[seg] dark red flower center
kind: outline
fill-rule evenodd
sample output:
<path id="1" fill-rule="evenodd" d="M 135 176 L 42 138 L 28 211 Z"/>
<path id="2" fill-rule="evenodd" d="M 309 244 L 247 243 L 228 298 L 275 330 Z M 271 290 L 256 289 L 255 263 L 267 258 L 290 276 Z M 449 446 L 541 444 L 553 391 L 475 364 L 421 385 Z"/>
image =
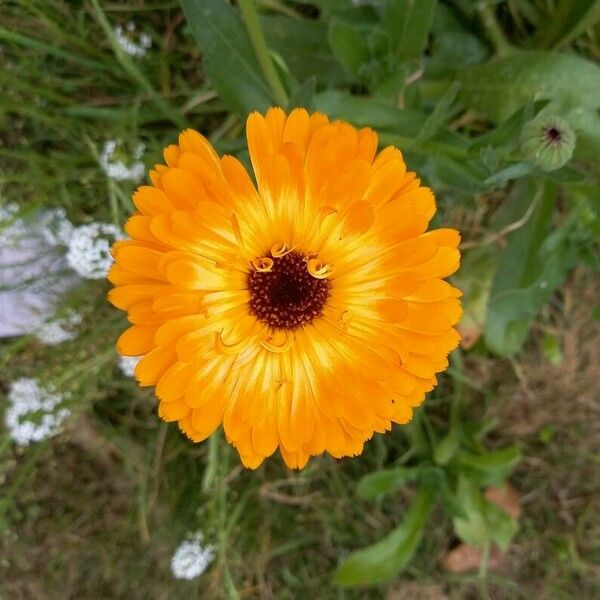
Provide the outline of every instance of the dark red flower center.
<path id="1" fill-rule="evenodd" d="M 272 270 L 266 272 L 253 270 L 248 275 L 247 287 L 250 293 L 250 313 L 274 329 L 292 330 L 308 324 L 321 315 L 329 295 L 329 280 L 315 278 L 308 271 L 305 256 L 293 251 L 281 257 L 274 257 Z"/>

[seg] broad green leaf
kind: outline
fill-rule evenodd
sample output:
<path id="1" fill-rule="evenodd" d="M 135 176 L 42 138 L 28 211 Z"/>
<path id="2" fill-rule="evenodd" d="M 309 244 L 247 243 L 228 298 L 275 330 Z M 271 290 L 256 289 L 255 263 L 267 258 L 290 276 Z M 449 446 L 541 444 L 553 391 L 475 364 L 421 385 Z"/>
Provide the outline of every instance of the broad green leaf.
<path id="1" fill-rule="evenodd" d="M 577 134 L 577 141 L 574 155 L 576 158 L 592 160 L 596 159 L 600 154 L 600 116 L 597 110 L 594 110 L 580 106 L 575 108 L 566 115 L 566 118 Z"/>
<path id="2" fill-rule="evenodd" d="M 407 566 L 420 542 L 426 522 L 433 507 L 436 493 L 433 488 L 421 487 L 418 491 L 405 517 L 404 521 L 382 540 L 368 547 L 350 554 L 339 566 L 335 574 L 335 581 L 339 584 L 347 586 L 370 584 L 388 579 L 396 574 Z"/>
<path id="3" fill-rule="evenodd" d="M 454 81 L 448 88 L 432 112 L 427 118 L 413 144 L 417 145 L 432 138 L 446 122 L 450 118 L 453 104 L 460 88 L 460 83 Z"/>
<path id="4" fill-rule="evenodd" d="M 358 126 L 368 126 L 382 130 L 394 131 L 407 136 L 416 136 L 428 117 L 424 114 L 416 111 L 400 110 L 388 104 L 369 98 L 351 95 L 347 93 L 336 91 L 328 91 L 315 95 L 315 107 L 332 117 L 347 120 Z"/>
<path id="5" fill-rule="evenodd" d="M 333 20 L 329 27 L 329 43 L 334 55 L 341 65 L 351 73 L 358 76 L 361 65 L 368 62 L 371 57 L 369 50 L 362 35 L 352 26 L 339 20 Z"/>
<path id="6" fill-rule="evenodd" d="M 494 485 L 501 484 L 512 471 L 520 459 L 521 453 L 517 447 L 512 446 L 498 450 L 475 454 L 464 451 L 459 454 L 457 458 L 457 465 L 461 473 L 476 481 L 481 485 Z"/>
<path id="7" fill-rule="evenodd" d="M 526 337 L 531 321 L 565 278 L 570 268 L 576 263 L 577 255 L 566 236 L 558 237 L 553 247 L 548 246 L 546 240 L 550 233 L 556 192 L 554 184 L 546 183 L 536 185 L 531 181 L 521 180 L 515 187 L 505 206 L 509 223 L 522 224 L 508 238 L 508 244 L 500 254 L 487 308 L 485 328 L 485 339 L 487 347 L 501 356 L 510 356 L 519 351 Z"/>
<path id="8" fill-rule="evenodd" d="M 429 182 L 452 189 L 463 194 L 478 194 L 487 189 L 483 182 L 486 174 L 481 165 L 473 160 L 469 161 L 464 159 L 454 158 L 447 155 L 442 151 L 435 154 L 431 153 L 425 144 L 424 148 L 428 156 L 426 161 L 420 168 L 417 163 L 411 164 L 411 168 L 416 168 L 421 175 L 426 175 Z M 413 152 L 418 152 L 419 148 L 415 147 L 410 149 Z"/>
<path id="9" fill-rule="evenodd" d="M 240 16 L 234 8 L 223 0 L 181 0 L 184 12 L 197 43 L 203 54 L 203 62 L 204 68 L 224 104 L 232 111 L 242 114 L 255 110 L 265 111 L 274 102 L 269 88 L 263 77 L 251 43 Z"/>
<path id="10" fill-rule="evenodd" d="M 465 516 L 453 518 L 455 531 L 459 538 L 466 543 L 473 545 L 482 545 L 487 543 L 494 542 L 505 551 L 518 528 L 518 524 L 511 516 L 496 505 L 484 498 L 477 484 L 466 477 L 460 477 L 457 490 L 457 500 L 463 508 Z"/>
<path id="11" fill-rule="evenodd" d="M 261 18 L 261 23 L 269 48 L 283 58 L 288 68 L 296 80 L 304 81 L 314 76 L 320 83 L 330 85 L 348 83 L 354 80 L 340 66 L 332 54 L 329 46 L 327 25 L 323 21 L 291 19 L 283 16 L 268 15 Z"/>
<path id="12" fill-rule="evenodd" d="M 488 524 L 490 540 L 496 543 L 502 551 L 506 551 L 511 541 L 518 529 L 518 522 L 510 515 L 497 505 L 484 498 L 483 503 L 483 507 L 485 518 Z"/>
<path id="13" fill-rule="evenodd" d="M 508 181 L 520 178 L 531 173 L 535 170 L 534 166 L 526 162 L 519 162 L 510 165 L 491 176 L 485 180 L 485 184 L 491 187 L 496 188 L 503 187 Z"/>
<path id="14" fill-rule="evenodd" d="M 458 326 L 461 334 L 463 347 L 468 350 L 477 342 L 483 332 L 491 287 L 498 260 L 498 253 L 492 245 L 486 244 L 465 251 L 461 260 L 461 268 L 452 278 L 452 283 L 462 291 L 463 316 Z"/>
<path id="15" fill-rule="evenodd" d="M 545 99 L 555 101 L 566 107 L 583 107 L 594 110 L 600 107 L 600 66 L 577 55 L 533 51 L 527 52 L 521 51 L 484 64 L 462 69 L 457 72 L 457 78 L 462 84 L 461 97 L 471 108 L 484 112 L 496 122 L 502 122 L 517 110 L 533 100 Z"/>
<path id="16" fill-rule="evenodd" d="M 456 534 L 463 542 L 473 545 L 482 545 L 489 541 L 489 533 L 488 524 L 485 518 L 483 508 L 483 503 L 484 499 L 477 484 L 465 476 L 459 477 L 456 495 L 457 501 L 463 509 L 464 517 L 454 517 L 453 523 Z"/>
<path id="17" fill-rule="evenodd" d="M 313 106 L 314 97 L 316 89 L 316 77 L 311 77 L 294 91 L 290 98 L 290 108 L 303 107 L 309 110 L 311 110 Z"/>
<path id="18" fill-rule="evenodd" d="M 450 461 L 458 449 L 460 442 L 460 431 L 458 427 L 452 427 L 444 437 L 439 440 L 434 449 L 433 455 L 435 463 L 439 465 L 445 465 Z"/>
<path id="19" fill-rule="evenodd" d="M 402 61 L 420 58 L 426 46 L 429 32 L 432 25 L 438 0 L 388 0 L 383 24 L 389 35 L 392 46 L 392 52 L 397 60 Z"/>
<path id="20" fill-rule="evenodd" d="M 419 469 L 415 467 L 399 467 L 391 469 L 376 471 L 365 476 L 359 481 L 357 488 L 357 492 L 359 496 L 365 499 L 369 499 L 381 495 L 395 492 L 409 482 L 415 481 L 419 475 Z"/>

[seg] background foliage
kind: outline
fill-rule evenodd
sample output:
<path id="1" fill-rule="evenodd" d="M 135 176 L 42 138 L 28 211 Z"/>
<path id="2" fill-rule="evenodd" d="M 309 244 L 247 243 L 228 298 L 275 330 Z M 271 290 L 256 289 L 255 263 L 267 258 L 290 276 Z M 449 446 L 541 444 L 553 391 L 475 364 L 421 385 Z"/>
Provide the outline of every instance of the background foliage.
<path id="1" fill-rule="evenodd" d="M 153 397 L 117 371 L 114 341 L 124 322 L 106 305 L 104 282 L 86 282 L 64 301 L 85 315 L 78 338 L 51 350 L 27 336 L 0 344 L 3 389 L 21 375 L 56 381 L 73 394 L 75 416 L 64 435 L 21 451 L 0 437 L 3 494 L 0 503 L 0 591 L 9 598 L 387 598 L 593 598 L 599 591 L 597 436 L 598 350 L 597 266 L 600 132 L 599 2 L 584 0 L 385 0 L 240 1 L 235 5 L 222 0 L 149 0 L 140 2 L 4 0 L 0 14 L 0 182 L 3 198 L 31 208 L 63 206 L 75 223 L 110 221 L 120 225 L 131 211 L 131 185 L 108 178 L 98 166 L 99 151 L 106 139 L 122 138 L 132 149 L 140 139 L 146 144 L 145 164 L 152 165 L 181 128 L 191 126 L 207 134 L 220 151 L 244 156 L 243 127 L 246 113 L 275 104 L 306 107 L 377 129 L 382 143 L 400 146 L 409 165 L 437 192 L 439 222 L 462 230 L 464 261 L 455 283 L 465 291 L 464 347 L 453 355 L 452 366 L 411 426 L 374 438 L 359 459 L 336 461 L 323 456 L 299 473 L 289 473 L 276 458 L 254 473 L 241 470 L 231 449 L 218 436 L 196 447 L 155 417 Z M 201 528 L 219 551 L 213 568 L 197 582 L 183 583 L 170 579 L 168 563 L 173 550 L 186 533 Z M 526 153 L 526 123 L 543 118 L 559 118 L 575 133 L 575 149 L 559 165 Z M 143 57 L 130 57 L 117 43 L 114 26 L 131 20 L 152 39 L 152 49 Z M 443 568 L 445 555 L 461 541 L 481 548 L 484 559 L 477 572 L 458 573 Z M 519 491 L 523 512 L 520 523 L 485 497 L 488 488 L 510 479 Z M 491 569 L 494 545 L 508 551 L 499 569 Z"/>

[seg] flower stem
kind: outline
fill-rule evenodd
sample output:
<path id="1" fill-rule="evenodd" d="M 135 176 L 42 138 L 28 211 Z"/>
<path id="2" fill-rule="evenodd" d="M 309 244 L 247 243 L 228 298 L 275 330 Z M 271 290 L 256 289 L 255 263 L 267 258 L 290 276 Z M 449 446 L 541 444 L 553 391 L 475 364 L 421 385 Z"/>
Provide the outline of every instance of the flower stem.
<path id="1" fill-rule="evenodd" d="M 253 0 L 238 0 L 238 4 L 240 8 L 243 20 L 264 76 L 272 92 L 274 100 L 281 106 L 285 108 L 288 103 L 288 97 L 271 59 L 264 35 L 260 26 L 258 15 Z"/>
<path id="2" fill-rule="evenodd" d="M 479 16 L 488 36 L 494 47 L 498 56 L 505 56 L 511 53 L 513 48 L 505 37 L 503 32 L 499 25 L 492 7 L 484 1 L 480 1 L 477 5 L 477 9 Z"/>

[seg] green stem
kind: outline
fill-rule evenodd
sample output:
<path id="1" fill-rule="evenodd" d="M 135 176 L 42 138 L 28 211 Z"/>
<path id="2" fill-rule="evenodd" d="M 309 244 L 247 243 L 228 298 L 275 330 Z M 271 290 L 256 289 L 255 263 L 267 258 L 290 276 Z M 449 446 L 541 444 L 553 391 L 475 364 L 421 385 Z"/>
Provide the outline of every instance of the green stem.
<path id="1" fill-rule="evenodd" d="M 478 576 L 481 596 L 483 600 L 489 598 L 487 583 L 487 577 L 490 555 L 490 543 L 488 540 L 483 546 L 482 554 L 479 567 L 479 571 Z"/>
<path id="2" fill-rule="evenodd" d="M 493 8 L 486 1 L 480 1 L 477 6 L 477 10 L 482 23 L 486 30 L 487 34 L 495 49 L 498 56 L 505 56 L 509 54 L 513 51 L 513 47 L 511 45 L 506 39 L 502 30 L 497 21 Z"/>
<path id="3" fill-rule="evenodd" d="M 261 28 L 256 9 L 252 0 L 238 0 L 238 4 L 240 8 L 243 20 L 264 76 L 273 94 L 274 99 L 280 106 L 285 107 L 288 105 L 288 96 L 271 59 L 264 35 Z"/>

